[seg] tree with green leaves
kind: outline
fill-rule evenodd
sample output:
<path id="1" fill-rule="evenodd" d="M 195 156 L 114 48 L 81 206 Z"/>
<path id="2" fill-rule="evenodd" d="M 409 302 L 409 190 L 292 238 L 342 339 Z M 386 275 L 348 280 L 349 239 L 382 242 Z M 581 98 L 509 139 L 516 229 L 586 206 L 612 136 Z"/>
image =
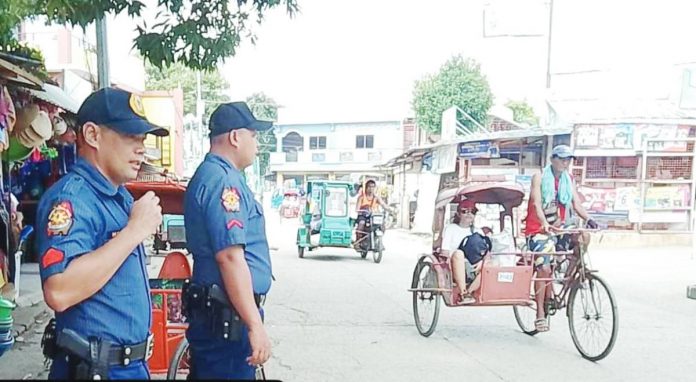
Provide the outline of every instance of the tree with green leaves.
<path id="1" fill-rule="evenodd" d="M 493 96 L 486 78 L 480 71 L 480 66 L 475 60 L 463 58 L 460 54 L 449 59 L 440 69 L 438 73 L 427 75 L 420 80 L 416 81 L 413 93 L 412 106 L 415 112 L 416 122 L 418 126 L 433 134 L 439 134 L 441 130 L 442 113 L 453 106 L 457 106 L 480 124 L 485 125 L 487 118 L 487 114 L 493 103 Z M 476 125 L 465 117 L 459 121 L 472 130 L 476 130 Z"/>
<path id="2" fill-rule="evenodd" d="M 198 70 L 210 70 L 216 68 L 221 61 L 228 57 L 234 56 L 242 40 L 247 38 L 254 44 L 256 37 L 253 28 L 254 18 L 259 25 L 263 20 L 266 12 L 281 5 L 285 6 L 287 12 L 291 17 L 299 10 L 297 0 L 206 0 L 157 0 L 155 8 L 155 18 L 148 23 L 142 16 L 146 7 L 142 1 L 136 0 L 1 0 L 0 5 L 0 44 L 5 47 L 15 40 L 12 32 L 24 19 L 44 15 L 50 21 L 84 28 L 106 14 L 120 14 L 124 12 L 140 22 L 137 27 L 138 36 L 134 42 L 134 46 L 143 57 L 157 67 L 169 66 L 175 63 L 181 63 L 187 67 Z"/>
<path id="3" fill-rule="evenodd" d="M 534 110 L 525 100 L 519 101 L 510 100 L 504 105 L 513 111 L 513 118 L 515 122 L 527 124 L 531 126 L 539 126 L 539 117 L 535 114 Z"/>
<path id="4" fill-rule="evenodd" d="M 256 118 L 262 120 L 277 121 L 279 106 L 275 100 L 261 92 L 255 93 L 246 98 L 246 102 Z M 270 131 L 262 132 L 259 136 L 259 159 L 260 175 L 265 175 L 269 167 L 270 157 L 270 153 L 275 151 L 277 140 L 275 135 L 271 129 Z"/>
<path id="5" fill-rule="evenodd" d="M 184 115 L 191 114 L 196 115 L 197 76 L 196 71 L 186 67 L 180 63 L 176 63 L 171 66 L 160 69 L 149 63 L 146 63 L 146 88 L 149 90 L 170 90 L 181 88 L 183 92 L 184 102 Z M 229 83 L 220 73 L 216 68 L 215 70 L 201 72 L 201 97 L 204 103 L 203 121 L 206 122 L 212 112 L 220 103 L 229 102 L 229 97 L 224 92 L 229 89 Z"/>

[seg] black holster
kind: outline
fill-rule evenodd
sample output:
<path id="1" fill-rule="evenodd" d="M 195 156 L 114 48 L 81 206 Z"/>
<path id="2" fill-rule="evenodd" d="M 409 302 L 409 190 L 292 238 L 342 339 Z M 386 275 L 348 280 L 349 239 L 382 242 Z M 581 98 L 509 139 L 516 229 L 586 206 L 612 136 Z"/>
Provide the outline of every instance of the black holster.
<path id="1" fill-rule="evenodd" d="M 58 353 L 58 349 L 56 341 L 56 322 L 55 318 L 49 319 L 49 321 L 44 330 L 44 333 L 41 340 L 41 345 L 43 354 L 47 360 L 51 360 L 55 358 Z"/>
<path id="2" fill-rule="evenodd" d="M 107 341 L 103 341 L 95 337 L 91 337 L 87 340 L 84 339 L 75 332 L 69 329 L 63 329 L 57 336 L 57 346 L 68 355 L 69 377 L 71 379 L 87 380 L 100 379 L 104 380 L 108 379 L 109 371 L 109 353 L 111 344 Z"/>
<path id="3" fill-rule="evenodd" d="M 190 280 L 186 280 L 182 288 L 182 309 L 184 314 L 189 322 L 201 320 L 207 321 L 210 332 L 217 338 L 233 341 L 237 341 L 241 336 L 242 323 L 238 314 L 229 301 L 222 288 L 215 284 L 208 286 L 204 286 L 190 282 Z"/>

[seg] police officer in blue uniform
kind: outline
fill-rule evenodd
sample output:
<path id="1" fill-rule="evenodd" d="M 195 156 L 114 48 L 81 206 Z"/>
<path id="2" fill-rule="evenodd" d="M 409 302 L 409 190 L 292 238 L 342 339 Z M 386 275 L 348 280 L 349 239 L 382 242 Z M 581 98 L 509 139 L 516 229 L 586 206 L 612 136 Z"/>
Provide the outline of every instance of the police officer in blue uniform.
<path id="1" fill-rule="evenodd" d="M 154 193 L 148 192 L 136 202 L 122 184 L 135 179 L 145 154 L 144 142 L 146 134 L 167 135 L 167 130 L 153 125 L 147 121 L 141 100 L 138 96 L 122 90 L 107 88 L 91 93 L 78 110 L 78 149 L 80 157 L 72 170 L 49 189 L 40 200 L 37 215 L 37 244 L 40 255 L 40 271 L 45 301 L 57 313 L 45 330 L 43 342 L 44 354 L 53 360 L 49 379 L 148 379 L 149 375 L 146 360 L 149 348 L 149 331 L 151 324 L 151 305 L 145 251 L 141 241 L 155 232 L 161 221 L 161 209 Z"/>
<path id="2" fill-rule="evenodd" d="M 244 102 L 235 102 L 220 105 L 209 118 L 211 149 L 187 186 L 184 209 L 187 245 L 194 258 L 192 280 L 184 289 L 184 310 L 190 323 L 187 333 L 191 354 L 191 377 L 195 379 L 254 379 L 256 366 L 261 365 L 271 356 L 271 344 L 262 323 L 263 311 L 261 307 L 271 284 L 271 264 L 262 208 L 244 181 L 242 170 L 252 164 L 257 153 L 257 133 L 271 128 L 273 123 L 257 120 Z"/>

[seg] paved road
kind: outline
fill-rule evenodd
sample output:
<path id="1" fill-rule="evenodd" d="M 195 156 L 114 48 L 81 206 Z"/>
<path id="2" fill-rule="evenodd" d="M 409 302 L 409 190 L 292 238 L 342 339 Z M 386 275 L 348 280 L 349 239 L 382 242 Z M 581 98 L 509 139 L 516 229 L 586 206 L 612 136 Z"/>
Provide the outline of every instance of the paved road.
<path id="1" fill-rule="evenodd" d="M 390 231 L 385 238 L 386 251 L 381 265 L 362 259 L 353 251 L 346 249 L 323 249 L 307 253 L 305 259 L 298 259 L 294 243 L 296 224 L 288 220 L 282 226 L 270 218 L 268 229 L 272 245 L 279 248 L 272 252 L 276 281 L 267 302 L 267 323 L 274 347 L 274 355 L 267 367 L 267 377 L 289 381 L 420 381 L 443 380 L 506 381 L 692 381 L 696 376 L 696 301 L 685 298 L 686 285 L 696 283 L 696 264 L 689 248 L 665 248 L 642 250 L 593 252 L 592 258 L 595 266 L 610 283 L 618 301 L 620 314 L 620 329 L 617 344 L 609 357 L 597 364 L 581 359 L 572 344 L 565 315 L 559 314 L 552 319 L 552 331 L 532 338 L 519 332 L 510 308 L 442 308 L 438 330 L 429 338 L 423 338 L 416 331 L 412 318 L 411 296 L 407 291 L 418 254 L 428 251 L 428 242 L 402 232 Z M 0 358 L 0 377 L 7 378 L 45 378 L 38 343 L 40 335 L 31 330 L 24 334 L 25 343 Z M 158 263 L 155 259 L 150 272 L 156 274 Z"/>
<path id="2" fill-rule="evenodd" d="M 564 312 L 552 318 L 552 331 L 531 338 L 519 332 L 511 308 L 442 308 L 439 326 L 431 337 L 423 338 L 416 331 L 412 315 L 411 295 L 407 291 L 418 254 L 429 250 L 426 242 L 400 232 L 388 232 L 385 238 L 387 249 L 381 265 L 362 259 L 350 250 L 328 248 L 308 253 L 305 259 L 298 259 L 294 245 L 294 222 L 286 222 L 281 229 L 271 227 L 278 250 L 273 256 L 276 279 L 267 305 L 269 329 L 274 341 L 274 358 L 267 368 L 269 376 L 289 381 L 348 381 L 381 380 L 385 381 L 462 380 L 469 378 L 476 381 L 689 381 L 696 377 L 696 302 L 685 297 L 686 285 L 696 283 L 696 262 L 687 248 L 665 248 L 646 250 L 595 252 L 592 257 L 594 265 L 609 282 L 618 301 L 620 320 L 619 336 L 613 352 L 604 361 L 592 363 L 581 358 L 572 343 Z"/>

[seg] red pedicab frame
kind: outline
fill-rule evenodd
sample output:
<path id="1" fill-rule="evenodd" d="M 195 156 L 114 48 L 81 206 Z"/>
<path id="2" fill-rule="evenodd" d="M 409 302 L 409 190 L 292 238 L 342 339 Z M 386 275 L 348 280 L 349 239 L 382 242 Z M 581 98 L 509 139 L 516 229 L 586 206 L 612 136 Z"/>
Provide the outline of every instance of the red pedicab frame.
<path id="1" fill-rule="evenodd" d="M 167 287 L 153 287 L 150 292 L 153 300 L 158 302 L 152 306 L 152 325 L 151 329 L 154 339 L 154 346 L 153 353 L 148 363 L 151 374 L 166 374 L 168 380 L 175 379 L 183 379 L 188 373 L 189 365 L 188 343 L 184 334 L 189 324 L 181 319 L 181 290 L 179 284 L 191 276 L 191 270 L 187 259 L 184 253 L 177 251 L 172 251 L 166 257 L 157 279 L 150 279 L 151 284 L 172 284 Z M 154 191 L 159 198 L 163 214 L 183 215 L 184 198 L 186 187 L 180 183 L 166 179 L 160 182 L 151 182 L 135 181 L 127 183 L 126 187 L 136 200 L 149 191 Z"/>
<path id="2" fill-rule="evenodd" d="M 436 200 L 433 226 L 434 236 L 432 253 L 421 257 L 415 267 L 410 291 L 413 295 L 413 310 L 416 327 L 421 335 L 428 337 L 435 331 L 439 317 L 440 295 L 447 307 L 512 306 L 516 320 L 522 331 L 530 335 L 537 334 L 534 323 L 536 316 L 536 303 L 534 297 L 534 282 L 541 281 L 552 287 L 553 295 L 544 306 L 549 317 L 565 307 L 573 343 L 583 357 L 592 361 L 603 359 L 612 351 L 618 332 L 618 312 L 614 296 L 607 283 L 590 268 L 586 245 L 579 245 L 579 255 L 569 251 L 540 254 L 524 250 L 511 253 L 491 253 L 484 258 L 481 270 L 481 285 L 473 294 L 475 304 L 459 305 L 448 257 L 441 254 L 440 247 L 447 205 L 466 199 L 472 200 L 477 204 L 499 204 L 502 208 L 500 215 L 500 228 L 502 232 L 507 216 L 514 225 L 513 209 L 521 204 L 524 198 L 524 190 L 519 184 L 492 184 L 488 183 L 441 190 Z M 533 266 L 536 256 L 551 255 L 552 278 L 537 278 Z M 490 260 L 499 255 L 514 255 L 516 259 L 515 266 L 498 266 Z M 583 229 L 558 230 L 558 234 L 569 234 L 576 243 L 582 233 L 594 231 Z M 603 339 L 597 340 L 595 334 L 602 335 Z M 568 264 L 576 264 L 569 268 Z"/>

